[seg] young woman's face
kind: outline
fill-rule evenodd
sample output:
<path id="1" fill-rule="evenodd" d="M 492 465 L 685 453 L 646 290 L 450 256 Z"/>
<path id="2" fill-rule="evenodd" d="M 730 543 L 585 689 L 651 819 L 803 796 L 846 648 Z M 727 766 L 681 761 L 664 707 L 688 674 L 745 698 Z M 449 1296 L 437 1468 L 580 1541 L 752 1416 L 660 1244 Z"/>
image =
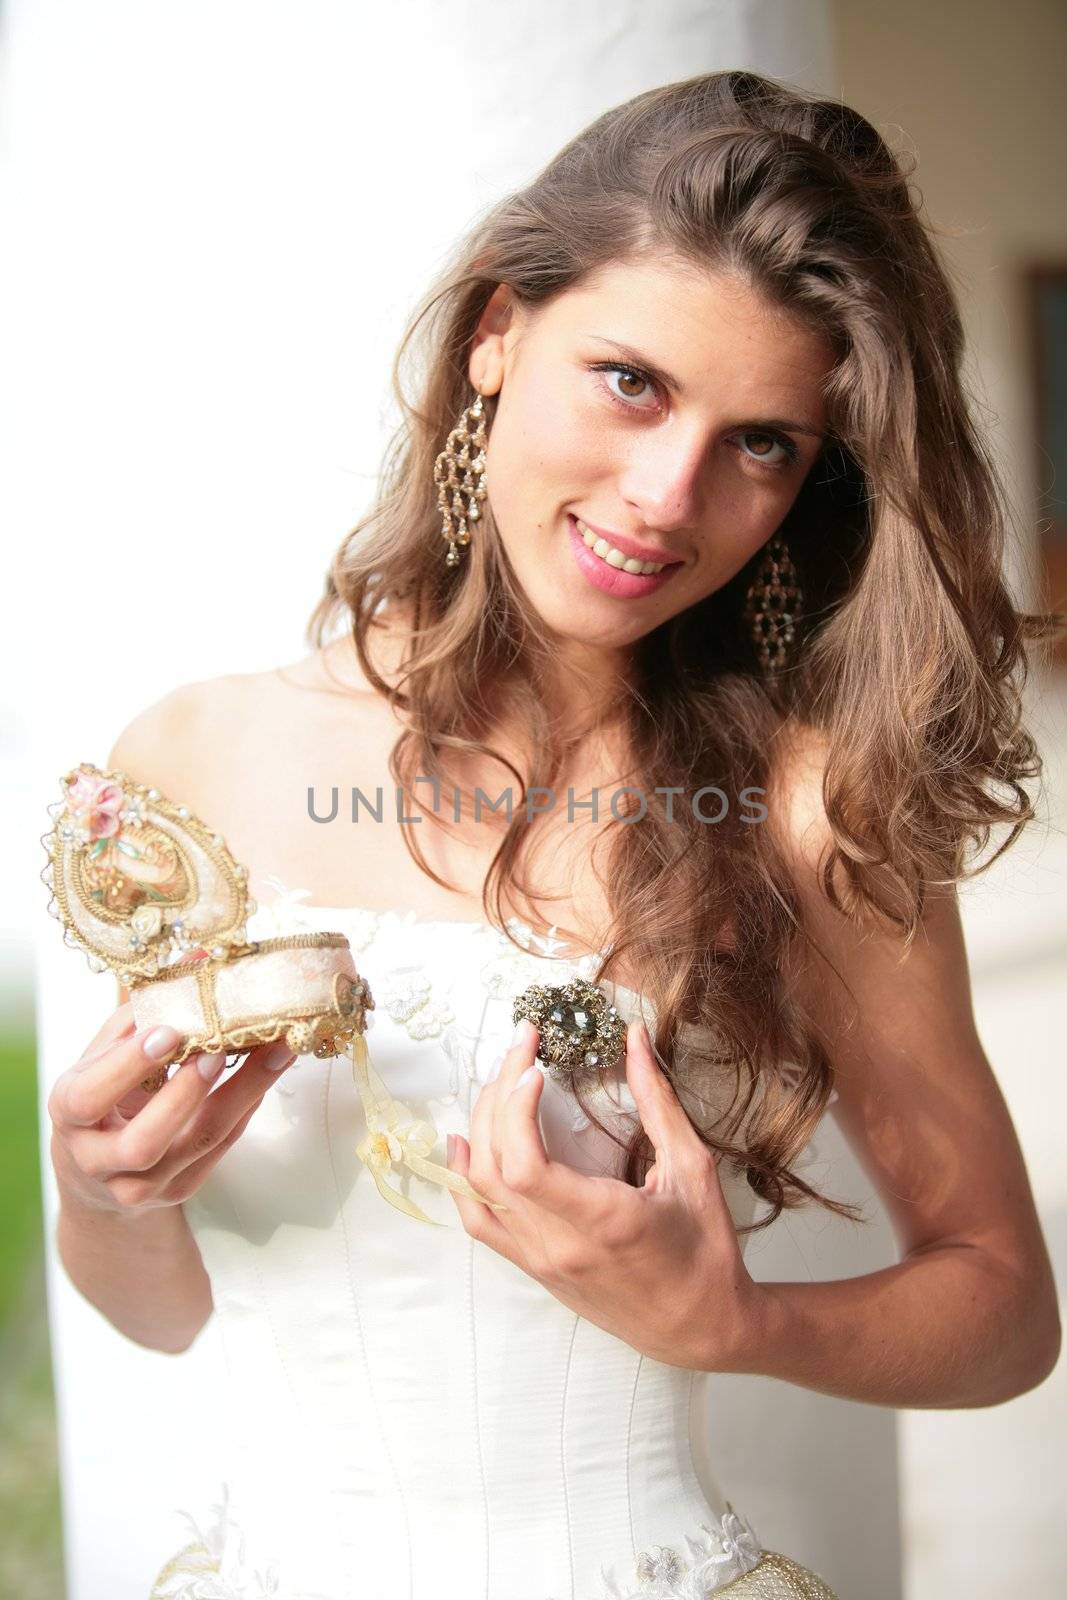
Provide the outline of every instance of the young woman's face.
<path id="1" fill-rule="evenodd" d="M 475 386 L 499 396 L 486 456 L 489 502 L 511 565 L 533 606 L 554 632 L 583 646 L 621 648 L 723 586 L 777 530 L 821 451 L 826 420 L 821 388 L 835 361 L 828 345 L 793 319 L 767 304 L 737 280 L 682 265 L 614 264 L 529 314 L 499 288 L 487 308 L 472 347 L 469 373 Z M 659 576 L 633 573 L 646 558 L 667 565 Z"/>

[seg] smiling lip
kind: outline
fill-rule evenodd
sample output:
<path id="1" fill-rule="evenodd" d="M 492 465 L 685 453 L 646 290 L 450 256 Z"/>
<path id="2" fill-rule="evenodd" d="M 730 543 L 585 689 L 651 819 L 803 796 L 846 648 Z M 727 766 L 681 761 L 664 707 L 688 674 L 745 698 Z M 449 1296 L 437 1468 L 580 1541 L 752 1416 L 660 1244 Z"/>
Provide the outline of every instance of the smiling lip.
<path id="1" fill-rule="evenodd" d="M 676 570 L 680 570 L 683 563 L 677 562 L 667 566 L 659 573 L 644 575 L 630 573 L 609 564 L 587 547 L 576 525 L 573 515 L 568 512 L 567 519 L 569 541 L 576 564 L 583 575 L 591 584 L 607 594 L 620 598 L 639 598 L 650 594 L 670 580 Z"/>
<path id="2" fill-rule="evenodd" d="M 631 539 L 601 528 L 582 517 L 581 521 L 597 536 L 603 538 L 611 545 L 616 548 L 626 557 L 644 561 L 653 561 L 667 565 L 681 564 L 681 558 L 671 558 L 663 552 L 650 547 L 644 546 Z"/>

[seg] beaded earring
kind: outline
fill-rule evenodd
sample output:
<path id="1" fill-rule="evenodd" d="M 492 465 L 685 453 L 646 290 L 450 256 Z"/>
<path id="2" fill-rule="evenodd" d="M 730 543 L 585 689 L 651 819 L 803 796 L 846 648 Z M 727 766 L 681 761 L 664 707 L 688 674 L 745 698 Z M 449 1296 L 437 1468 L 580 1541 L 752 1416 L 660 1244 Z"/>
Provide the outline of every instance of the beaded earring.
<path id="1" fill-rule="evenodd" d="M 445 566 L 454 567 L 460 563 L 462 549 L 470 543 L 470 524 L 481 520 L 481 503 L 487 498 L 485 449 L 487 444 L 484 422 L 483 398 L 480 392 L 450 432 L 445 447 L 435 459 L 434 481 L 438 488 L 438 505 L 442 520 L 441 532 L 449 547 L 445 557 Z"/>
<path id="2" fill-rule="evenodd" d="M 797 571 L 784 540 L 777 535 L 767 542 L 755 579 L 747 591 L 743 616 L 750 626 L 752 638 L 761 667 L 769 674 L 787 665 L 789 649 L 795 638 L 795 622 L 799 613 L 802 595 Z"/>

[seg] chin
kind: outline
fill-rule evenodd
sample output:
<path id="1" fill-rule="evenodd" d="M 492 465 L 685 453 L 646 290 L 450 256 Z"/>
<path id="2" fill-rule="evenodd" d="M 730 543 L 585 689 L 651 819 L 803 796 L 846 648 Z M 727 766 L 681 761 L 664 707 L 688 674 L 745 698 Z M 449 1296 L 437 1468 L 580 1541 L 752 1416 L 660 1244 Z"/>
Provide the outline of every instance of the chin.
<path id="1" fill-rule="evenodd" d="M 613 643 L 612 635 L 619 631 L 618 619 L 606 618 L 604 608 L 584 594 L 576 594 L 568 584 L 562 582 L 546 592 L 543 580 L 523 585 L 523 592 L 528 604 L 546 627 L 561 638 L 578 643 Z"/>

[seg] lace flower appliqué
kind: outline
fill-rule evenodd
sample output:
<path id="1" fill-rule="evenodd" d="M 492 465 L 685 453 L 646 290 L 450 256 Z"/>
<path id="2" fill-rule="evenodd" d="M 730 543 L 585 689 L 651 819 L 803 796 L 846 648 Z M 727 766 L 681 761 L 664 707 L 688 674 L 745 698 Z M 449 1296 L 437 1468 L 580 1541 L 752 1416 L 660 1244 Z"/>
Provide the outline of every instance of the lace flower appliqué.
<path id="1" fill-rule="evenodd" d="M 281 1588 L 276 1562 L 270 1562 L 266 1569 L 250 1568 L 247 1560 L 245 1536 L 233 1521 L 229 1506 L 229 1485 L 222 1484 L 222 1500 L 211 1506 L 212 1517 L 206 1528 L 201 1528 L 190 1512 L 181 1508 L 180 1513 L 196 1537 L 165 1565 L 154 1581 L 149 1600 L 301 1600 L 300 1596 Z"/>
<path id="2" fill-rule="evenodd" d="M 421 966 L 393 968 L 380 984 L 374 985 L 377 1005 L 395 1021 L 403 1024 L 413 1041 L 439 1037 L 446 1025 L 454 1020 L 454 1013 L 448 1002 L 433 998 L 431 980 Z"/>
<path id="3" fill-rule="evenodd" d="M 698 1539 L 684 1535 L 688 1559 L 672 1546 L 650 1545 L 639 1553 L 634 1570 L 634 1582 L 620 1582 L 607 1572 L 602 1572 L 604 1587 L 600 1600 L 703 1600 L 754 1569 L 762 1557 L 762 1548 L 752 1526 L 729 1506 L 717 1528 L 701 1524 Z"/>
<path id="4" fill-rule="evenodd" d="M 439 1098 L 442 1103 L 452 1103 L 458 1098 L 461 1078 L 464 1074 L 471 1084 L 480 1083 L 476 1059 L 476 1051 L 479 1040 L 479 1032 L 456 1022 L 445 1031 L 441 1039 L 441 1048 L 449 1064 L 447 1090 Z"/>

